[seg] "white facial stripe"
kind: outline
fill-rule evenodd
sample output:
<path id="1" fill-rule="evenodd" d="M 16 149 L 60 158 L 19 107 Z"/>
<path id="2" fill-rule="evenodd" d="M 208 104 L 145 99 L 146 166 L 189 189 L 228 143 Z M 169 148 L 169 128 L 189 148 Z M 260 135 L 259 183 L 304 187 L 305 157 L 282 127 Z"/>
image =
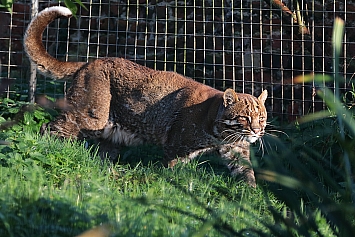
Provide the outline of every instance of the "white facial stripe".
<path id="1" fill-rule="evenodd" d="M 221 123 L 223 123 L 227 125 L 231 126 L 239 124 L 240 123 L 236 120 L 225 120 Z"/>

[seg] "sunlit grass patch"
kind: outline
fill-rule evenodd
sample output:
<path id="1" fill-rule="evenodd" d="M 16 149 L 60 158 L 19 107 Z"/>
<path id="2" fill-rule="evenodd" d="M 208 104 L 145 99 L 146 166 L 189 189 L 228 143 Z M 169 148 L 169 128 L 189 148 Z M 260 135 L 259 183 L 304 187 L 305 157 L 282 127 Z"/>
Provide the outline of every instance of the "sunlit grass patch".
<path id="1" fill-rule="evenodd" d="M 0 190 L 1 203 L 0 218 L 0 235 L 15 236 L 72 236 L 102 223 L 110 223 L 113 227 L 113 234 L 117 236 L 198 236 L 203 233 L 213 236 L 228 235 L 232 236 L 240 232 L 251 233 L 258 229 L 268 232 L 264 225 L 273 221 L 261 189 L 254 189 L 228 175 L 214 173 L 212 169 L 207 169 L 197 161 L 187 164 L 180 163 L 173 169 L 165 168 L 159 163 L 114 164 L 101 160 L 93 150 L 87 150 L 82 142 L 58 139 L 29 132 L 11 132 L 1 135 L 9 144 L 1 145 Z M 281 210 L 282 204 L 274 200 L 275 208 Z"/>

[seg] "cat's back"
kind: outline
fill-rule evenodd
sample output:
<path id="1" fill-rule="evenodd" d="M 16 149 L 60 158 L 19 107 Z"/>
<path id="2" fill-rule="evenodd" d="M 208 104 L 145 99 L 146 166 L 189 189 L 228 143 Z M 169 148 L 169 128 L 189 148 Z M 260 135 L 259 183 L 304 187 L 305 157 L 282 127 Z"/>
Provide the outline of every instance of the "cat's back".
<path id="1" fill-rule="evenodd" d="M 126 100 L 130 98 L 140 103 L 155 103 L 172 94 L 180 94 L 177 92 L 189 93 L 198 90 L 214 90 L 212 88 L 197 82 L 190 78 L 185 77 L 175 72 L 154 70 L 152 69 L 123 58 L 101 58 L 90 63 L 79 73 L 77 81 L 84 80 L 89 74 L 91 78 L 95 78 L 97 86 L 97 89 L 99 89 L 101 81 L 109 80 L 110 82 L 112 96 L 120 100 Z"/>
<path id="2" fill-rule="evenodd" d="M 120 85 L 131 88 L 143 89 L 152 91 L 157 90 L 161 92 L 164 89 L 168 91 L 174 91 L 178 89 L 183 87 L 194 86 L 196 87 L 198 83 L 191 79 L 183 76 L 177 73 L 169 71 L 163 71 L 155 70 L 131 61 L 123 58 L 107 58 L 102 60 L 110 67 L 112 64 L 112 68 L 110 68 L 111 78 L 114 84 Z"/>

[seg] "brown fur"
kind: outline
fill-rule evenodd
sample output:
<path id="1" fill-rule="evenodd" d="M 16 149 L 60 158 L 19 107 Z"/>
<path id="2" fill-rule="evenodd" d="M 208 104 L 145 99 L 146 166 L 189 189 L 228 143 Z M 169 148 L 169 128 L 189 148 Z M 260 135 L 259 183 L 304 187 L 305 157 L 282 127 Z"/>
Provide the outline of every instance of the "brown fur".
<path id="1" fill-rule="evenodd" d="M 63 7 L 54 7 L 43 10 L 30 24 L 25 35 L 24 45 L 29 58 L 38 65 L 39 71 L 56 79 L 72 79 L 72 85 L 68 91 L 67 100 L 69 108 L 53 121 L 44 126 L 43 131 L 47 131 L 57 136 L 84 139 L 96 138 L 104 142 L 103 147 L 112 147 L 112 151 L 120 145 L 137 145 L 145 143 L 161 145 L 164 149 L 167 161 L 172 167 L 178 158 L 186 161 L 208 152 L 217 152 L 226 163 L 233 175 L 242 175 L 250 185 L 255 186 L 255 180 L 249 157 L 249 143 L 254 142 L 262 137 L 266 123 L 266 110 L 264 105 L 267 95 L 267 91 L 262 92 L 259 98 L 246 94 L 238 94 L 229 88 L 223 92 L 202 84 L 173 72 L 157 71 L 137 64 L 122 58 L 107 58 L 97 59 L 91 63 L 73 62 L 62 62 L 50 56 L 46 51 L 41 41 L 42 32 L 50 22 L 61 16 L 71 17 L 69 10 Z"/>

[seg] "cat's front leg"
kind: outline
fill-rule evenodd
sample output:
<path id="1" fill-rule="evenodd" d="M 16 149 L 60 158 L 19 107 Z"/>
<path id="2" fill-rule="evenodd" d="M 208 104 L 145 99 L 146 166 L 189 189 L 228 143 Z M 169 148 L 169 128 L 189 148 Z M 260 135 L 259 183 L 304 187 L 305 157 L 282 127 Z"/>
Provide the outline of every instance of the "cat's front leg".
<path id="1" fill-rule="evenodd" d="M 98 146 L 98 154 L 102 160 L 107 160 L 114 163 L 118 162 L 119 160 L 121 148 L 121 146 L 117 144 L 115 144 L 110 141 L 101 139 L 97 139 L 96 142 L 96 143 Z"/>
<path id="2" fill-rule="evenodd" d="M 167 167 L 173 168 L 179 161 L 185 163 L 187 163 L 196 158 L 198 158 L 202 156 L 216 151 L 216 148 L 211 146 L 211 147 L 202 148 L 193 150 L 194 151 L 187 152 L 188 154 L 184 156 L 174 156 L 178 158 L 176 158 L 170 159 L 172 158 L 167 158 L 165 162 Z M 167 154 L 169 154 L 168 152 Z"/>
<path id="3" fill-rule="evenodd" d="M 250 159 L 250 150 L 248 142 L 237 142 L 232 144 L 227 144 L 221 145 L 219 151 L 220 155 L 226 164 L 231 173 L 231 175 L 242 179 L 251 186 L 255 188 L 256 186 L 256 182 L 253 168 Z"/>

